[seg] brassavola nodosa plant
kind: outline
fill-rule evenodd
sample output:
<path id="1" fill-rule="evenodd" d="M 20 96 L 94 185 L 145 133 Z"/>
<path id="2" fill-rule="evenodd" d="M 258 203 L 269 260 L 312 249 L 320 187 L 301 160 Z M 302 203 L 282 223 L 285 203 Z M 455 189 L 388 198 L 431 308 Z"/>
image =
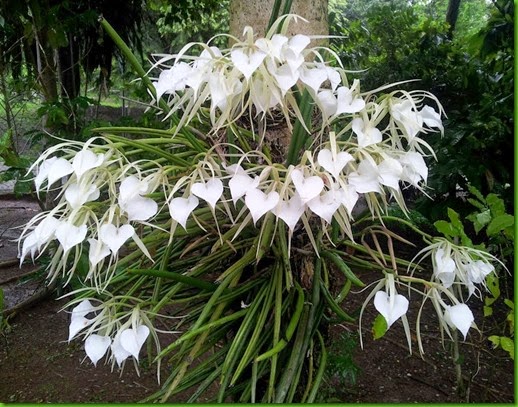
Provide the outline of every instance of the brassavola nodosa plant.
<path id="1" fill-rule="evenodd" d="M 32 218 L 20 237 L 20 261 L 49 253 L 48 280 L 82 285 L 71 292 L 69 341 L 82 338 L 88 358 L 95 364 L 102 360 L 122 368 L 129 359 L 137 366 L 146 342 L 148 358 L 173 366 L 153 399 L 165 400 L 189 388 L 195 389 L 190 401 L 196 401 L 213 382 L 218 384 L 217 400 L 280 402 L 314 401 L 325 368 L 326 346 L 322 333 L 330 320 L 356 322 L 361 332 L 364 307 L 374 306 L 384 320 L 384 331 L 402 324 L 411 348 L 410 323 L 406 316 L 410 301 L 432 301 L 438 317 L 438 327 L 449 335 L 459 329 L 465 338 L 475 319 L 464 298 L 478 294 L 496 259 L 481 249 L 467 247 L 412 229 L 422 239 L 424 247 L 412 262 L 395 257 L 393 241 L 407 241 L 385 227 L 388 208 L 395 205 L 407 214 L 403 188 L 414 188 L 425 194 L 429 161 L 436 157 L 425 136 L 431 132 L 442 132 L 444 111 L 436 97 L 429 92 L 398 90 L 398 83 L 364 91 L 329 48 L 311 48 L 311 37 L 305 35 L 285 36 L 287 25 L 300 16 L 284 15 L 260 38 L 249 26 L 228 50 L 210 44 L 188 44 L 176 55 L 158 55 L 149 75 L 142 77 L 151 92 L 151 106 L 161 114 L 169 129 L 126 127 L 98 128 L 97 135 L 86 142 L 64 142 L 45 151 L 34 164 L 36 189 L 41 193 L 58 190 L 55 207 Z M 352 286 L 363 287 L 362 272 L 376 275 L 357 321 L 350 314 L 346 300 Z M 271 129 L 282 127 L 289 136 L 284 146 L 274 152 Z M 431 259 L 433 273 L 421 274 L 426 257 Z M 386 239 L 389 255 L 384 253 L 378 238 Z M 310 368 L 312 382 L 300 374 Z M 356 228 L 359 216 L 367 227 Z M 356 209 L 364 202 L 367 215 Z M 337 274 L 344 284 L 336 288 Z M 403 216 L 397 221 L 411 223 Z"/>

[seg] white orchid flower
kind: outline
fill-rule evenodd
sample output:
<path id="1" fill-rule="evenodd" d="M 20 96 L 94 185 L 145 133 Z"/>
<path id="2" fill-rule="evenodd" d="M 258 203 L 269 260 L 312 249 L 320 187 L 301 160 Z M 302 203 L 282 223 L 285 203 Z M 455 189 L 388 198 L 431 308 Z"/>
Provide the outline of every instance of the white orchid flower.
<path id="1" fill-rule="evenodd" d="M 85 240 L 87 232 L 87 226 L 84 224 L 79 226 L 75 226 L 71 221 L 62 221 L 58 227 L 56 228 L 55 235 L 57 239 L 63 248 L 65 253 L 73 247 L 81 243 Z"/>
<path id="2" fill-rule="evenodd" d="M 96 239 L 90 238 L 88 241 L 90 246 L 89 251 L 89 263 L 91 268 L 93 268 L 111 253 L 110 248 L 101 241 Z"/>
<path id="3" fill-rule="evenodd" d="M 417 152 L 409 151 L 399 157 L 399 161 L 402 166 L 401 180 L 407 182 L 416 187 L 420 188 L 419 183 L 422 181 L 426 183 L 428 176 L 428 168 L 426 164 L 422 155 Z"/>
<path id="4" fill-rule="evenodd" d="M 369 120 L 365 120 L 364 118 L 356 117 L 351 121 L 353 132 L 357 135 L 358 144 L 362 149 L 370 145 L 380 143 L 383 137 L 381 131 L 374 126 Z"/>
<path id="5" fill-rule="evenodd" d="M 247 190 L 245 197 L 245 204 L 249 211 L 252 216 L 254 224 L 265 214 L 270 211 L 274 209 L 277 205 L 280 199 L 279 194 L 275 191 L 271 191 L 267 194 L 257 188 Z"/>
<path id="6" fill-rule="evenodd" d="M 55 230 L 61 225 L 61 221 L 48 214 L 39 224 L 38 224 L 32 232 L 27 235 L 24 239 L 20 256 L 20 264 L 22 264 L 27 254 L 30 252 L 32 260 L 34 261 L 34 256 L 36 252 L 41 250 L 42 246 L 55 238 Z"/>
<path id="7" fill-rule="evenodd" d="M 404 101 L 392 104 L 390 110 L 391 115 L 400 126 L 410 143 L 423 128 L 423 119 L 420 113 L 415 110 L 415 105 L 409 100 L 404 100 Z"/>
<path id="8" fill-rule="evenodd" d="M 307 202 L 307 205 L 311 211 L 330 224 L 332 220 L 333 215 L 338 209 L 342 203 L 342 190 L 333 190 L 331 189 L 312 199 Z"/>
<path id="9" fill-rule="evenodd" d="M 291 173 L 291 178 L 298 194 L 300 196 L 301 202 L 305 204 L 312 199 L 316 197 L 320 194 L 324 187 L 324 182 L 320 177 L 316 176 L 305 177 L 303 171 L 300 169 L 294 169 Z"/>
<path id="10" fill-rule="evenodd" d="M 436 112 L 431 106 L 427 105 L 425 105 L 420 111 L 421 116 L 424 122 L 428 127 L 433 128 L 439 128 L 442 132 L 444 129 L 442 123 L 441 117 L 440 113 Z"/>
<path id="11" fill-rule="evenodd" d="M 384 185 L 389 187 L 395 190 L 399 190 L 399 182 L 401 179 L 403 172 L 402 166 L 399 161 L 393 158 L 387 157 L 378 165 L 379 177 L 379 182 Z"/>
<path id="12" fill-rule="evenodd" d="M 186 223 L 188 218 L 194 209 L 198 206 L 199 202 L 198 197 L 191 195 L 186 198 L 181 197 L 173 198 L 169 203 L 169 208 L 170 214 L 172 219 L 179 223 L 186 230 Z"/>
<path id="13" fill-rule="evenodd" d="M 68 160 L 61 158 L 53 157 L 44 161 L 43 161 L 39 167 L 38 173 L 35 178 L 35 182 L 36 190 L 39 191 L 41 190 L 41 186 L 46 179 L 47 181 L 47 190 L 58 180 L 70 174 L 75 170 Z"/>
<path id="14" fill-rule="evenodd" d="M 444 313 L 444 319 L 449 326 L 453 328 L 459 329 L 463 335 L 465 340 L 468 332 L 471 326 L 474 321 L 474 317 L 472 312 L 469 307 L 465 304 L 460 303 L 452 306 L 446 306 Z"/>
<path id="15" fill-rule="evenodd" d="M 83 174 L 90 170 L 98 167 L 102 165 L 105 158 L 105 154 L 98 154 L 86 149 L 80 150 L 82 151 L 77 152 L 72 160 L 72 167 L 75 174 L 78 180 L 82 177 Z"/>
<path id="16" fill-rule="evenodd" d="M 187 84 L 188 79 L 193 72 L 193 68 L 187 63 L 180 61 L 167 70 L 163 70 L 160 74 L 157 82 L 153 82 L 157 95 L 156 94 L 157 100 L 164 94 L 169 94 L 184 90 Z"/>
<path id="17" fill-rule="evenodd" d="M 338 87 L 336 91 L 337 97 L 337 109 L 335 114 L 338 115 L 345 113 L 349 114 L 361 112 L 365 107 L 365 101 L 358 95 L 359 81 L 355 80 L 350 88 L 344 86 Z"/>
<path id="18" fill-rule="evenodd" d="M 108 247 L 115 256 L 124 243 L 134 235 L 135 231 L 132 225 L 126 224 L 118 227 L 110 223 L 108 224 L 103 224 L 100 228 L 98 233 L 100 241 Z"/>
<path id="19" fill-rule="evenodd" d="M 409 302 L 407 298 L 402 295 L 397 293 L 395 288 L 394 277 L 392 274 L 388 274 L 386 282 L 386 291 L 377 291 L 374 298 L 374 304 L 377 311 L 384 317 L 387 322 L 387 328 L 390 328 L 391 325 L 405 314 L 408 310 Z"/>
<path id="20" fill-rule="evenodd" d="M 437 247 L 432 258 L 433 265 L 434 271 L 434 276 L 439 279 L 445 288 L 451 287 L 455 280 L 455 276 L 456 266 L 455 261 L 451 257 L 451 248 L 447 245 L 444 247 Z"/>
<path id="21" fill-rule="evenodd" d="M 94 201 L 98 199 L 100 195 L 100 192 L 96 185 L 85 183 L 87 182 L 81 182 L 79 183 L 72 183 L 68 185 L 65 191 L 64 195 L 66 200 L 74 210 L 88 202 Z"/>
<path id="22" fill-rule="evenodd" d="M 221 197 L 223 193 L 223 185 L 222 181 L 218 178 L 212 178 L 205 183 L 200 182 L 196 183 L 191 186 L 191 193 L 202 199 L 206 201 L 214 211 L 216 204 Z"/>
<path id="23" fill-rule="evenodd" d="M 95 312 L 97 308 L 93 306 L 89 300 L 85 299 L 72 309 L 71 314 L 71 319 L 69 327 L 69 332 L 68 343 L 82 330 L 94 322 L 95 318 L 85 318 L 90 313 Z"/>
<path id="24" fill-rule="evenodd" d="M 139 180 L 136 176 L 132 175 L 122 180 L 119 190 L 120 194 L 118 199 L 120 208 L 126 213 L 129 221 L 135 220 L 140 221 L 146 221 L 158 212 L 158 204 L 153 199 L 140 196 L 149 192 L 150 188 L 149 182 L 145 180 Z"/>
<path id="25" fill-rule="evenodd" d="M 120 332 L 120 345 L 123 350 L 131 355 L 138 361 L 140 351 L 148 336 L 150 332 L 149 328 L 145 325 L 141 325 L 134 328 L 128 328 Z M 119 356 L 121 356 L 121 352 L 119 350 Z"/>
<path id="26" fill-rule="evenodd" d="M 241 166 L 235 164 L 226 168 L 227 172 L 233 175 L 229 182 L 229 187 L 234 205 L 236 205 L 237 201 L 242 197 L 249 191 L 258 188 L 261 179 L 257 176 L 253 178 L 249 175 L 246 172 Z"/>
<path id="27" fill-rule="evenodd" d="M 273 213 L 279 218 L 283 220 L 292 232 L 294 231 L 296 225 L 306 209 L 306 205 L 302 201 L 298 193 L 295 193 L 288 201 L 280 200 L 276 208 L 274 208 Z"/>
<path id="28" fill-rule="evenodd" d="M 333 154 L 333 151 L 328 149 L 323 149 L 318 152 L 317 159 L 318 164 L 332 175 L 337 181 L 340 177 L 340 174 L 345 167 L 348 163 L 354 161 L 354 157 L 350 154 L 344 151 L 338 152 Z"/>
<path id="29" fill-rule="evenodd" d="M 110 346 L 111 342 L 111 337 L 107 336 L 95 334 L 90 334 L 85 341 L 85 351 L 87 355 L 94 365 L 95 367 L 99 360 L 103 357 Z"/>
<path id="30" fill-rule="evenodd" d="M 356 170 L 350 173 L 348 177 L 349 184 L 353 186 L 356 192 L 360 193 L 364 193 L 373 192 L 381 193 L 379 178 L 380 174 L 377 165 L 366 159 L 361 161 Z"/>

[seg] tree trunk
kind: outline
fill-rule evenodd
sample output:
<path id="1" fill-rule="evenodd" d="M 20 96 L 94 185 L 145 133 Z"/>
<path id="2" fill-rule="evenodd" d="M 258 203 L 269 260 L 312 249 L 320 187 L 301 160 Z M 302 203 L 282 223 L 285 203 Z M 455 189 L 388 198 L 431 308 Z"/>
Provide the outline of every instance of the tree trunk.
<path id="1" fill-rule="evenodd" d="M 246 26 L 251 26 L 257 38 L 265 35 L 274 5 L 275 0 L 230 0 L 230 34 L 238 38 L 242 38 L 243 31 Z M 304 34 L 309 36 L 329 34 L 328 17 L 328 0 L 293 0 L 290 13 L 303 17 L 307 22 L 300 20 L 291 22 L 286 35 L 292 36 L 298 34 Z M 264 134 L 264 139 L 276 161 L 281 162 L 285 161 L 292 134 L 283 119 L 273 125 L 269 125 Z M 327 39 L 312 40 L 310 47 L 326 45 Z M 284 5 L 280 6 L 281 14 Z"/>
<path id="2" fill-rule="evenodd" d="M 264 36 L 275 1 L 276 0 L 231 0 L 230 7 L 230 34 L 240 38 L 246 25 L 253 27 L 255 33 L 259 36 Z M 328 0 L 293 0 L 291 8 L 291 14 L 296 14 L 308 20 L 308 22 L 299 21 L 297 24 L 291 24 L 287 35 L 292 35 L 303 33 L 306 35 L 328 35 L 329 31 L 328 26 Z"/>
<path id="3" fill-rule="evenodd" d="M 453 36 L 453 32 L 454 32 L 459 13 L 461 0 L 449 0 L 446 15 L 446 21 L 449 25 L 448 33 L 450 38 Z"/>

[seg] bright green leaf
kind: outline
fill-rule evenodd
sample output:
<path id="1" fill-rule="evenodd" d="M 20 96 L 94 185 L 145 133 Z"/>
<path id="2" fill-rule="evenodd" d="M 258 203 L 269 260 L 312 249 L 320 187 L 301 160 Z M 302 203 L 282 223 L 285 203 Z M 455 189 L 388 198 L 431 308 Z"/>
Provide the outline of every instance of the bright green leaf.
<path id="1" fill-rule="evenodd" d="M 434 223 L 435 228 L 436 227 L 437 231 L 443 234 L 444 236 L 449 237 L 459 237 L 459 235 L 458 231 L 454 228 L 452 224 L 448 222 L 443 220 L 439 220 Z"/>
<path id="2" fill-rule="evenodd" d="M 505 208 L 504 201 L 497 195 L 492 193 L 487 195 L 486 200 L 487 203 L 491 210 L 493 216 L 496 217 L 500 215 L 505 214 Z"/>
<path id="3" fill-rule="evenodd" d="M 378 314 L 374 321 L 372 329 L 373 337 L 375 339 L 379 339 L 383 337 L 387 331 L 388 327 L 387 322 L 384 317 L 380 314 Z"/>
<path id="4" fill-rule="evenodd" d="M 494 218 L 490 223 L 487 228 L 486 232 L 488 236 L 492 236 L 500 232 L 505 229 L 514 226 L 514 216 L 509 214 L 503 214 Z"/>
<path id="5" fill-rule="evenodd" d="M 514 342 L 511 338 L 507 337 L 500 337 L 500 344 L 502 348 L 503 349 L 509 353 L 510 357 L 514 360 Z"/>
<path id="6" fill-rule="evenodd" d="M 489 306 L 485 306 L 483 307 L 483 311 L 484 317 L 486 317 L 491 316 L 493 313 L 493 308 Z"/>
<path id="7" fill-rule="evenodd" d="M 500 337 L 496 335 L 491 335 L 493 336 L 489 336 L 488 339 L 493 345 L 493 349 L 497 348 L 499 346 L 500 342 Z"/>

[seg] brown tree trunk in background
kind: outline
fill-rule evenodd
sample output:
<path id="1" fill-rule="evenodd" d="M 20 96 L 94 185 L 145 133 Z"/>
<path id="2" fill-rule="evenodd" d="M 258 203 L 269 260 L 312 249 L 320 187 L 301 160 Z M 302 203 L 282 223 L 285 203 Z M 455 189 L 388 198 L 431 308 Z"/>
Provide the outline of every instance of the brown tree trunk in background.
<path id="1" fill-rule="evenodd" d="M 455 28 L 459 13 L 461 0 L 449 0 L 446 15 L 446 21 L 449 25 L 449 28 L 448 33 L 450 38 L 452 38 Z"/>
<path id="2" fill-rule="evenodd" d="M 263 37 L 266 33 L 268 25 L 274 5 L 275 0 L 230 0 L 230 34 L 241 39 L 245 26 L 252 26 L 256 37 Z M 291 36 L 299 34 L 311 35 L 329 35 L 328 14 L 328 0 L 293 0 L 290 13 L 303 17 L 307 22 L 300 20 L 296 23 L 292 20 L 286 35 Z M 276 161 L 281 162 L 285 160 L 287 151 L 292 135 L 290 130 L 283 119 L 265 130 L 265 141 L 268 145 L 272 154 Z M 328 41 L 324 39 L 311 41 L 310 47 L 327 45 Z M 284 1 L 280 8 L 281 13 L 284 5 Z"/>
<path id="3" fill-rule="evenodd" d="M 275 0 L 231 0 L 230 5 L 230 34 L 235 36 L 241 38 L 245 26 L 249 26 L 253 27 L 255 33 L 259 36 L 264 36 L 268 24 Z M 291 14 L 296 14 L 308 20 L 308 24 L 302 21 L 290 24 L 288 35 L 292 35 L 303 33 L 306 35 L 328 35 L 329 31 L 328 26 L 328 0 L 293 0 L 291 8 Z"/>

